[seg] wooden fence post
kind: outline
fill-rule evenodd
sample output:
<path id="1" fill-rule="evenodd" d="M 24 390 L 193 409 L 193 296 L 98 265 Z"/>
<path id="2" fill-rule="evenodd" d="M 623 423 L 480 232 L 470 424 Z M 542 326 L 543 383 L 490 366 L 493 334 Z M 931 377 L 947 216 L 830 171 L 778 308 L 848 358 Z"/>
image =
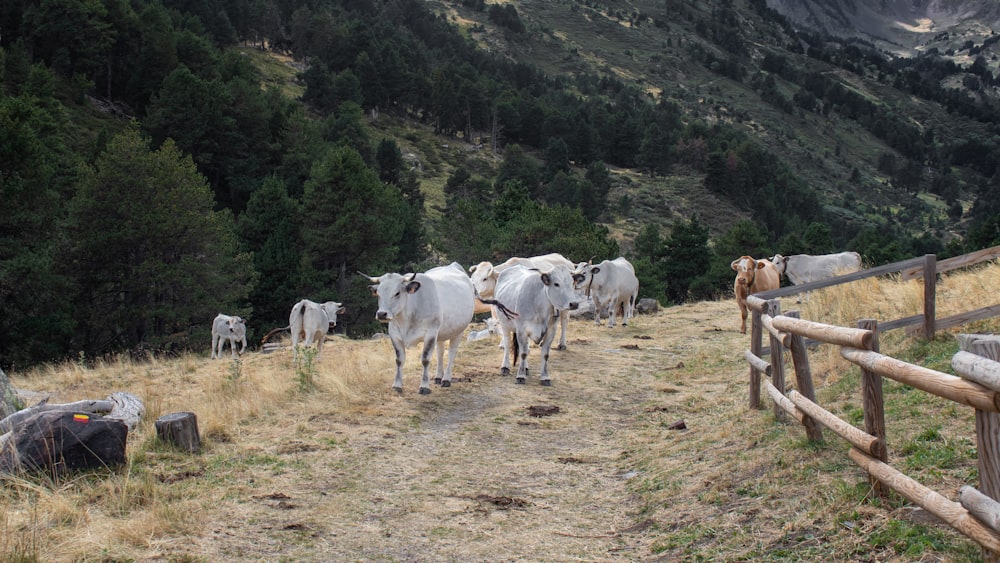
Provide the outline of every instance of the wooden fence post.
<path id="1" fill-rule="evenodd" d="M 754 356 L 760 357 L 762 349 L 761 341 L 762 333 L 761 313 L 757 310 L 751 307 L 751 333 L 750 350 Z M 749 408 L 753 410 L 760 409 L 761 373 L 751 364 L 750 371 L 750 393 Z"/>
<path id="2" fill-rule="evenodd" d="M 924 293 L 924 332 L 926 340 L 933 340 L 935 333 L 936 299 L 936 282 L 937 278 L 936 265 L 936 255 L 927 253 L 924 257 L 923 273 Z"/>
<path id="3" fill-rule="evenodd" d="M 815 393 L 805 340 L 801 335 L 792 333 L 790 348 L 797 389 L 800 394 L 812 402 L 816 402 Z M 823 442 L 822 428 L 813 418 L 807 415 L 803 421 L 809 441 Z M 798 319 L 800 315 L 799 311 L 789 311 L 785 316 Z"/>
<path id="4" fill-rule="evenodd" d="M 786 393 L 783 359 L 783 345 L 780 339 L 769 333 L 770 351 L 770 360 L 772 371 L 771 378 L 773 386 L 783 395 Z M 781 314 L 780 300 L 776 299 L 766 301 L 766 313 L 773 318 Z M 780 421 L 784 421 L 785 415 L 784 410 L 775 402 L 774 409 L 775 418 Z"/>
<path id="5" fill-rule="evenodd" d="M 1000 500 L 1000 414 L 975 409 L 975 418 L 977 442 L 979 484 L 977 488 L 980 493 L 994 500 Z M 988 339 L 977 339 L 973 338 L 966 339 L 960 338 L 959 341 L 962 349 L 977 355 L 996 361 L 1000 361 L 1000 342 L 994 338 Z M 983 547 L 982 557 L 984 562 L 994 563 L 1000 561 L 1000 555 Z"/>
<path id="6" fill-rule="evenodd" d="M 883 463 L 887 462 L 886 432 L 882 381 L 882 377 L 876 373 L 862 368 L 861 373 L 861 389 L 865 427 L 867 433 L 879 439 L 880 447 L 878 452 L 873 452 L 874 456 Z M 872 331 L 873 337 L 870 350 L 874 352 L 879 352 L 879 344 L 877 328 L 877 321 L 873 319 L 858 320 L 858 328 Z M 878 479 L 869 474 L 869 480 L 874 494 L 879 497 L 884 497 L 886 492 Z"/>

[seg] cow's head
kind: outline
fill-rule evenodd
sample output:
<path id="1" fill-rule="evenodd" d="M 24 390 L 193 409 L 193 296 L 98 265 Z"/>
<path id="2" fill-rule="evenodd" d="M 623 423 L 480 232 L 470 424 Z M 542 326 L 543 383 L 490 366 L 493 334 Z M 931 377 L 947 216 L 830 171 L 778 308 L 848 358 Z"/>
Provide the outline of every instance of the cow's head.
<path id="1" fill-rule="evenodd" d="M 544 291 L 547 299 L 556 309 L 563 310 L 567 309 L 574 310 L 579 307 L 579 298 L 574 290 L 573 281 L 573 277 L 567 268 L 562 267 L 558 267 L 546 272 L 539 272 L 540 277 L 542 282 L 545 287 Z"/>
<path id="2" fill-rule="evenodd" d="M 470 277 L 477 295 L 481 298 L 489 299 L 493 297 L 496 285 L 498 274 L 490 262 L 484 261 L 469 268 Z"/>
<path id="3" fill-rule="evenodd" d="M 589 293 L 589 288 L 586 284 L 593 280 L 593 276 L 601 271 L 600 266 L 593 266 L 592 261 L 586 263 L 580 262 L 572 273 L 573 287 L 579 290 L 586 289 Z"/>
<path id="4" fill-rule="evenodd" d="M 780 274 L 784 274 L 787 266 L 787 257 L 780 254 L 775 254 L 770 260 L 774 265 L 779 273 Z"/>
<path id="5" fill-rule="evenodd" d="M 338 315 L 344 314 L 346 310 L 340 302 L 328 301 L 321 305 L 321 307 L 327 315 L 330 327 L 336 326 L 338 322 Z"/>
<path id="6" fill-rule="evenodd" d="M 741 286 L 748 287 L 753 284 L 756 274 L 756 270 L 764 268 L 768 265 L 768 262 L 761 260 L 756 260 L 749 256 L 742 256 L 731 263 L 732 269 L 737 272 L 735 283 Z"/>
<path id="7" fill-rule="evenodd" d="M 375 284 L 369 287 L 373 294 L 378 297 L 379 308 L 376 312 L 376 319 L 381 322 L 389 322 L 404 309 L 408 296 L 417 292 L 421 288 L 421 283 L 415 280 L 416 274 L 401 275 L 397 273 L 387 273 L 379 277 L 366 276 Z"/>

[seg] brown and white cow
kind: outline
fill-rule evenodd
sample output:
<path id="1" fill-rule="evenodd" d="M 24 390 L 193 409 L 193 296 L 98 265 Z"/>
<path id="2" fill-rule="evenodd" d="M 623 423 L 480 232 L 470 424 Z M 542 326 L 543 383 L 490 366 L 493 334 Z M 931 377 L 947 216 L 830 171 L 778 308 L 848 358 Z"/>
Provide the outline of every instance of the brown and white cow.
<path id="1" fill-rule="evenodd" d="M 746 321 L 748 313 L 747 306 L 747 296 L 753 294 L 776 289 L 780 286 L 780 276 L 773 263 L 765 259 L 756 260 L 749 256 L 744 255 L 730 263 L 732 268 L 737 273 L 734 285 L 734 292 L 741 315 L 741 323 L 740 332 L 746 334 Z"/>

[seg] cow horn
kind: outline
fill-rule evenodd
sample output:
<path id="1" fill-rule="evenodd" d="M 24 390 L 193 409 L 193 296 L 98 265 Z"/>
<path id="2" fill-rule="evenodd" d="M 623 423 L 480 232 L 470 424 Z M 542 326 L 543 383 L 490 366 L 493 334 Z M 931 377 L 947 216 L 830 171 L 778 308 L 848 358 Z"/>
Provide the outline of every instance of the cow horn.
<path id="1" fill-rule="evenodd" d="M 379 283 L 381 279 L 377 277 L 373 277 L 360 271 L 357 271 L 358 274 L 369 279 L 372 283 Z"/>
<path id="2" fill-rule="evenodd" d="M 588 262 L 588 265 L 592 265 L 593 263 L 593 259 L 597 256 L 595 255 L 590 258 Z"/>

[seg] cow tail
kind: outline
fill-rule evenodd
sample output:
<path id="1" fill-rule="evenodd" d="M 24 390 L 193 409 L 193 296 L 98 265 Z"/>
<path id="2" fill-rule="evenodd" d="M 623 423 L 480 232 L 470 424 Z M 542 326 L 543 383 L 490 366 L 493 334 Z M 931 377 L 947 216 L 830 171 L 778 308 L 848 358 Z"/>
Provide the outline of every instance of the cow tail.
<path id="1" fill-rule="evenodd" d="M 496 306 L 498 310 L 506 316 L 506 318 L 511 319 L 518 318 L 519 314 L 511 310 L 498 301 L 491 299 L 480 299 L 480 301 L 486 304 Z"/>
<path id="2" fill-rule="evenodd" d="M 510 351 L 512 359 L 512 366 L 516 368 L 519 356 L 519 343 L 517 338 L 516 333 L 507 335 L 511 342 Z"/>

